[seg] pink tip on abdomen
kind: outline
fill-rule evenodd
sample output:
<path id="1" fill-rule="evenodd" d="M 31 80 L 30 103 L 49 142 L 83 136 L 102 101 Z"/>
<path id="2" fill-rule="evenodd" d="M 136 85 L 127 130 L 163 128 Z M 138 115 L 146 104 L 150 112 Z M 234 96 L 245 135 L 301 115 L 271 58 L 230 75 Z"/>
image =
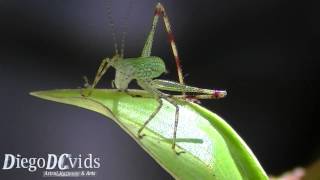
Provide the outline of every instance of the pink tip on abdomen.
<path id="1" fill-rule="evenodd" d="M 214 97 L 218 99 L 220 98 L 224 98 L 227 94 L 227 92 L 223 90 L 214 90 L 213 94 L 211 95 Z"/>

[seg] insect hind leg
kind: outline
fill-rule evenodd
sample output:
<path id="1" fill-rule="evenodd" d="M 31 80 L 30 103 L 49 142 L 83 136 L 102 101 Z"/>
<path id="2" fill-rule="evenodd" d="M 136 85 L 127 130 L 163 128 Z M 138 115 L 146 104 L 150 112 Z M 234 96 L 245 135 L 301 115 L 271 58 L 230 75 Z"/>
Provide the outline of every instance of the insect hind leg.
<path id="1" fill-rule="evenodd" d="M 158 3 L 155 8 L 155 12 L 152 25 L 151 31 L 150 31 L 143 49 L 141 56 L 144 57 L 150 56 L 153 42 L 154 35 L 157 25 L 160 15 L 163 19 L 168 38 L 171 48 L 175 61 L 178 75 L 179 81 L 182 84 L 184 84 L 184 80 L 183 76 L 182 69 L 175 40 L 172 30 L 170 22 L 165 10 L 164 6 L 160 3 Z"/>
<path id="2" fill-rule="evenodd" d="M 174 36 L 172 31 L 170 22 L 165 9 L 163 5 L 160 3 L 159 2 L 156 6 L 156 8 L 155 15 L 157 16 L 162 15 L 164 21 L 165 27 L 168 37 L 169 42 L 172 50 L 173 55 L 175 59 L 176 65 L 179 81 L 182 84 L 184 84 L 184 79 L 181 66 L 180 59 L 179 57 L 177 48 Z"/>

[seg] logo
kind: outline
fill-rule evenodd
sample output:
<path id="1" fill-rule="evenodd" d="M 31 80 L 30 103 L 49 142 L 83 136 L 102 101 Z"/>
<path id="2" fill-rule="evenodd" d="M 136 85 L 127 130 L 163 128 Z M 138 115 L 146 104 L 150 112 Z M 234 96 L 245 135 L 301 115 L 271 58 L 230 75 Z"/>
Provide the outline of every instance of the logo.
<path id="1" fill-rule="evenodd" d="M 65 153 L 59 155 L 53 154 L 49 154 L 45 157 L 23 157 L 19 154 L 14 155 L 12 154 L 5 154 L 2 167 L 2 170 L 9 171 L 15 169 L 25 169 L 31 173 L 41 170 L 44 177 L 81 177 L 96 176 L 97 172 L 94 170 L 100 168 L 101 165 L 100 162 L 101 159 L 99 157 L 95 157 L 91 154 L 84 154 L 86 155 L 78 154 L 76 157 L 71 154 Z"/>

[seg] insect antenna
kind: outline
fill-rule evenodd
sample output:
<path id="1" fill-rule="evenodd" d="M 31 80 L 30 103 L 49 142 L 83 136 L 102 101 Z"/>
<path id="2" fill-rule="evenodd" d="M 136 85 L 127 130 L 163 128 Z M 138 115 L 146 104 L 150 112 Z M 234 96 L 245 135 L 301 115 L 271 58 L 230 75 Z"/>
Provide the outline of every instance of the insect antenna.
<path id="1" fill-rule="evenodd" d="M 107 17 L 109 26 L 111 29 L 112 36 L 114 43 L 114 48 L 115 54 L 119 54 L 117 40 L 115 28 L 115 26 L 111 13 L 111 0 L 106 0 L 105 3 L 107 11 Z"/>
<path id="2" fill-rule="evenodd" d="M 127 10 L 126 13 L 125 17 L 123 19 L 123 24 L 122 28 L 123 30 L 121 40 L 121 57 L 124 57 L 125 42 L 127 33 L 128 25 L 128 21 L 131 10 L 133 5 L 133 1 L 131 0 L 129 0 L 129 5 Z"/>

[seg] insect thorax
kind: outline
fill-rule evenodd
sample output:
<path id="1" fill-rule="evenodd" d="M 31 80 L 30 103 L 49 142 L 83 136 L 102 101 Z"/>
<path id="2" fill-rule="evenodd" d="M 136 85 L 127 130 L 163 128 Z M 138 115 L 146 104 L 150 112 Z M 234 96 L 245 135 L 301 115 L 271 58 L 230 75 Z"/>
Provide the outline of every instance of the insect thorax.
<path id="1" fill-rule="evenodd" d="M 162 73 L 166 72 L 165 64 L 161 58 L 153 56 L 149 56 L 151 57 L 128 58 L 119 60 L 112 65 L 116 69 L 115 82 L 116 87 L 123 90 L 127 88 L 129 83 L 134 79 L 138 81 L 141 80 L 150 80 L 154 78 L 159 77 Z"/>

